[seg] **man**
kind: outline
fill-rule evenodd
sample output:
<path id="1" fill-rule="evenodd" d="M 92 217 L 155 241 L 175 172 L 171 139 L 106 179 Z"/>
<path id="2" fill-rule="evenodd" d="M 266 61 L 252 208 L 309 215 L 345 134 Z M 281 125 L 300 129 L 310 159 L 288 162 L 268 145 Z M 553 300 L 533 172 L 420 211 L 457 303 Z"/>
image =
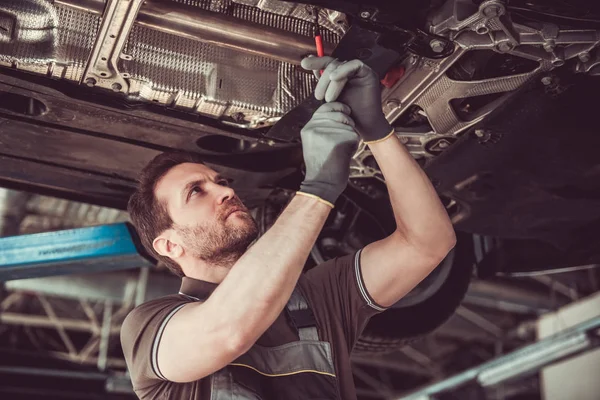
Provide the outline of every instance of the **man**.
<path id="1" fill-rule="evenodd" d="M 141 399 L 356 399 L 350 364 L 350 350 L 370 317 L 398 301 L 432 271 L 454 246 L 455 236 L 449 219 L 426 175 L 395 136 L 381 110 L 379 81 L 375 73 L 358 60 L 342 63 L 328 57 L 303 59 L 302 67 L 315 71 L 324 70 L 315 91 L 316 98 L 326 100 L 301 132 L 306 174 L 302 186 L 272 227 L 256 242 L 257 228 L 251 216 L 224 179 L 193 156 L 177 154 L 160 155 L 145 168 L 139 188 L 130 201 L 131 216 L 147 249 L 182 277 L 181 293 L 145 303 L 131 312 L 122 326 L 121 341 L 136 393 Z M 397 227 L 393 234 L 351 255 L 326 262 L 300 276 L 309 252 L 336 200 L 347 184 L 350 159 L 357 145 L 357 132 L 369 145 L 386 179 Z"/>

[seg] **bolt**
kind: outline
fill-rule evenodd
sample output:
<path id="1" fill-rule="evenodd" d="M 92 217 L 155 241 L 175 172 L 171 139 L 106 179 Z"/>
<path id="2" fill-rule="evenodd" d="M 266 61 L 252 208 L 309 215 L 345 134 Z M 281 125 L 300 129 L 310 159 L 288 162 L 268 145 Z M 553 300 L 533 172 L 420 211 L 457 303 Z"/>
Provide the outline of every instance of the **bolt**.
<path id="1" fill-rule="evenodd" d="M 497 51 L 505 53 L 511 51 L 513 47 L 511 43 L 509 42 L 502 42 L 497 45 Z"/>
<path id="2" fill-rule="evenodd" d="M 479 25 L 475 30 L 476 33 L 480 35 L 483 35 L 489 33 L 489 29 L 484 25 Z"/>
<path id="3" fill-rule="evenodd" d="M 97 81 L 93 78 L 87 78 L 85 81 L 86 86 L 90 87 L 94 87 L 96 85 Z"/>
<path id="4" fill-rule="evenodd" d="M 430 46 L 432 50 L 436 53 L 442 53 L 445 47 L 444 42 L 441 42 L 443 41 L 436 39 L 434 39 L 430 41 Z"/>
<path id="5" fill-rule="evenodd" d="M 418 59 L 418 57 L 414 55 L 411 55 L 409 61 L 410 65 L 415 65 L 417 63 Z"/>
<path id="6" fill-rule="evenodd" d="M 401 105 L 399 101 L 395 99 L 391 99 L 386 102 L 385 107 L 387 112 L 390 112 L 400 107 L 400 105 Z"/>
<path id="7" fill-rule="evenodd" d="M 543 44 L 543 48 L 545 51 L 550 53 L 554 51 L 556 45 L 555 44 L 554 40 L 548 40 Z"/>
<path id="8" fill-rule="evenodd" d="M 449 143 L 445 141 L 441 141 L 438 145 L 439 148 L 444 149 L 449 147 Z"/>
<path id="9" fill-rule="evenodd" d="M 548 86 L 552 84 L 553 82 L 553 81 L 552 77 L 548 76 L 546 76 L 542 78 L 541 81 L 543 85 Z"/>
<path id="10" fill-rule="evenodd" d="M 587 52 L 583 52 L 578 55 L 579 60 L 583 63 L 588 63 L 586 62 L 590 61 L 590 54 Z"/>
<path id="11" fill-rule="evenodd" d="M 368 11 L 363 11 L 360 13 L 360 17 L 364 19 L 367 19 L 371 17 L 371 13 Z"/>
<path id="12" fill-rule="evenodd" d="M 494 132 L 484 129 L 476 129 L 474 133 L 477 138 L 478 138 L 478 142 L 481 144 L 487 143 L 488 142 L 494 138 L 493 133 Z"/>
<path id="13" fill-rule="evenodd" d="M 119 83 L 115 82 L 116 83 L 113 83 L 111 87 L 113 91 L 117 92 L 121 91 L 122 87 L 123 86 Z"/>

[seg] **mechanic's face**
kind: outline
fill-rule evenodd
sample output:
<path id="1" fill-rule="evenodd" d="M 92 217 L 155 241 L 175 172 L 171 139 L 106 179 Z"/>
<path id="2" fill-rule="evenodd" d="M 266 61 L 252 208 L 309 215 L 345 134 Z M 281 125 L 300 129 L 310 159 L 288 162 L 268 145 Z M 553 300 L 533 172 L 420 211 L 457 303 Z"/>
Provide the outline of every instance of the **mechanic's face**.
<path id="1" fill-rule="evenodd" d="M 155 191 L 158 200 L 167 205 L 167 210 L 174 223 L 173 228 L 168 230 L 165 250 L 171 258 L 191 257 L 202 260 L 210 264 L 221 265 L 233 264 L 256 238 L 258 234 L 257 226 L 253 218 L 225 179 L 212 169 L 202 164 L 184 163 L 171 168 L 157 183 Z"/>

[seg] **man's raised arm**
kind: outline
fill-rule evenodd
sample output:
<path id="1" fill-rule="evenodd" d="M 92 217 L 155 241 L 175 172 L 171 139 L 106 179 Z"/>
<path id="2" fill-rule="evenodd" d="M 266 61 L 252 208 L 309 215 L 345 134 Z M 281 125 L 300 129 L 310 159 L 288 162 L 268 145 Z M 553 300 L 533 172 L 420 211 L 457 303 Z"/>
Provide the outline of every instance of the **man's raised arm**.
<path id="1" fill-rule="evenodd" d="M 178 382 L 188 382 L 202 378 L 220 369 L 247 351 L 275 320 L 282 311 L 294 288 L 308 256 L 334 202 L 344 189 L 348 179 L 350 159 L 356 148 L 358 137 L 353 127 L 354 123 L 348 116 L 350 108 L 338 103 L 327 103 L 319 109 L 302 131 L 303 150 L 306 167 L 306 176 L 299 191 L 272 227 L 234 264 L 229 273 L 205 302 L 186 305 L 169 320 L 158 345 L 158 369 L 167 380 Z"/>
<path id="2" fill-rule="evenodd" d="M 391 306 L 411 290 L 435 268 L 455 245 L 456 237 L 447 213 L 440 201 L 438 196 L 425 173 L 397 138 L 382 112 L 380 83 L 376 74 L 359 60 L 343 63 L 328 57 L 303 59 L 302 66 L 307 69 L 324 71 L 315 90 L 315 97 L 329 101 L 339 101 L 350 106 L 352 117 L 356 124 L 356 129 L 371 150 L 385 178 L 396 223 L 396 231 L 385 239 L 369 244 L 361 253 L 361 269 L 366 289 L 375 302 L 384 307 Z"/>

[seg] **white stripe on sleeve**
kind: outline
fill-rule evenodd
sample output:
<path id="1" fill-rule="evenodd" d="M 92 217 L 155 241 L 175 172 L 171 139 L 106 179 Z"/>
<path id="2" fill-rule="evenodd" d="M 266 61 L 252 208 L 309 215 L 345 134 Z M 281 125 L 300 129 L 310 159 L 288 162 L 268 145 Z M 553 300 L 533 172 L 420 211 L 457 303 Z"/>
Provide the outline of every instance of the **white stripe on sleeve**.
<path id="1" fill-rule="evenodd" d="M 360 264 L 360 255 L 363 249 L 360 249 L 356 254 L 354 263 L 355 267 L 355 273 L 357 281 L 358 286 L 362 296 L 369 306 L 378 311 L 384 311 L 387 309 L 378 305 L 372 300 L 367 291 L 363 281 L 361 269 Z"/>
<path id="2" fill-rule="evenodd" d="M 187 303 L 179 306 L 172 310 L 165 318 L 161 324 L 153 342 L 151 358 L 151 365 L 152 369 L 158 377 L 164 380 L 168 380 L 164 376 L 160 371 L 158 367 L 158 348 L 162 335 L 167 324 L 174 314 L 187 304 Z"/>

